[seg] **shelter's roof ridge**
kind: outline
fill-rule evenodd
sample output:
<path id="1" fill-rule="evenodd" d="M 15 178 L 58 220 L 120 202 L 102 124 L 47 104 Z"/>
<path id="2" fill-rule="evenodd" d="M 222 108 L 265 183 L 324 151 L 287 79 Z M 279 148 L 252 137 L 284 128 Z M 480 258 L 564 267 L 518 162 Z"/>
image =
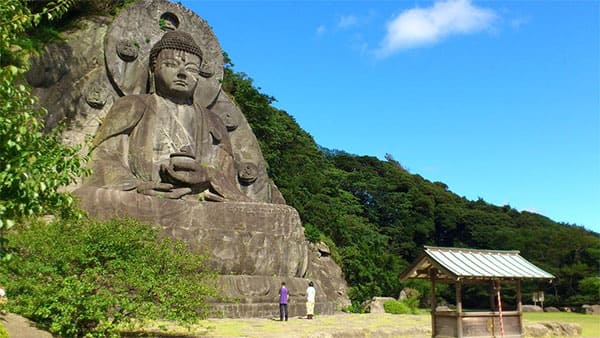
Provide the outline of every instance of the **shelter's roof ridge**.
<path id="1" fill-rule="evenodd" d="M 475 253 L 487 253 L 510 254 L 520 254 L 520 250 L 503 250 L 481 249 L 468 248 L 448 247 L 426 246 L 423 247 L 427 250 L 452 251 L 461 251 Z"/>

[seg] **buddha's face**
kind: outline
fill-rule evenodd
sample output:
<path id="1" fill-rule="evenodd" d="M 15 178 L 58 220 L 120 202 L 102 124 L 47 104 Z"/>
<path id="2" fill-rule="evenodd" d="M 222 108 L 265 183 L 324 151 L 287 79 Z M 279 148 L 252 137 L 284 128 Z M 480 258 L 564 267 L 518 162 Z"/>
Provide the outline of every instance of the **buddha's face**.
<path id="1" fill-rule="evenodd" d="M 184 100 L 190 100 L 193 96 L 199 77 L 201 60 L 199 56 L 184 51 L 169 49 L 165 49 L 160 51 L 156 59 L 155 70 L 154 69 L 156 90 L 159 95 L 179 101 Z"/>

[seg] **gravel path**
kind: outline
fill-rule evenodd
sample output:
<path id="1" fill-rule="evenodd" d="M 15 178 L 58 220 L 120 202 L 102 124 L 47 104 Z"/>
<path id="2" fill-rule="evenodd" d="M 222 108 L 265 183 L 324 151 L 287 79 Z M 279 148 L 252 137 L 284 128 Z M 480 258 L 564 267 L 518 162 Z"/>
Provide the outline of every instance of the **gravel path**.
<path id="1" fill-rule="evenodd" d="M 210 319 L 202 321 L 200 325 L 194 327 L 191 332 L 185 328 L 170 327 L 170 336 L 183 337 L 263 337 L 268 338 L 291 337 L 329 338 L 338 337 L 348 338 L 357 337 L 427 337 L 431 335 L 430 320 L 428 315 L 412 316 L 399 316 L 387 314 L 362 314 L 364 315 L 340 313 L 335 315 L 325 316 L 317 316 L 311 320 L 300 317 L 292 317 L 288 321 L 281 322 L 275 318 L 225 319 Z M 0 315 L 0 321 L 7 329 L 10 338 L 52 338 L 52 334 L 37 329 L 29 320 L 14 314 Z M 152 330 L 157 336 L 168 337 L 163 331 L 158 329 Z"/>
<path id="2" fill-rule="evenodd" d="M 13 314 L 9 313 L 4 315 L 0 315 L 0 323 L 6 328 L 10 338 L 52 338 L 51 334 L 45 331 L 39 330 L 34 326 L 34 324 L 27 319 L 23 317 Z"/>

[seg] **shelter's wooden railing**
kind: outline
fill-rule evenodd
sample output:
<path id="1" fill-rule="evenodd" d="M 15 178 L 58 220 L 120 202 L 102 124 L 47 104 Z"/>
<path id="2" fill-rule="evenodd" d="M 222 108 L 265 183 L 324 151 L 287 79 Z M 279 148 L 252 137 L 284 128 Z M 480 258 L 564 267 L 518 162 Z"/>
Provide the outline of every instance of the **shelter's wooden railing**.
<path id="1" fill-rule="evenodd" d="M 434 313 L 435 331 L 435 337 L 439 338 L 450 337 L 501 337 L 500 312 L 484 311 L 463 312 L 459 313 L 455 311 L 437 311 Z M 521 316 L 518 311 L 508 311 L 502 312 L 502 316 L 504 331 L 504 337 L 522 337 L 522 327 Z"/>

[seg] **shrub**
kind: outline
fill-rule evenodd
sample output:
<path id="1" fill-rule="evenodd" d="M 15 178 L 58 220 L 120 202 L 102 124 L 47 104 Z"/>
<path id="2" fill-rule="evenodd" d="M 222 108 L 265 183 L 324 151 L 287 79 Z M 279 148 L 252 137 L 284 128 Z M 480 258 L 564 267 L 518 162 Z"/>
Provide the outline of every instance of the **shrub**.
<path id="1" fill-rule="evenodd" d="M 352 301 L 351 305 L 347 306 L 342 309 L 343 312 L 354 313 L 365 313 L 365 309 L 361 306 L 360 302 L 355 302 L 357 301 L 353 302 Z"/>
<path id="2" fill-rule="evenodd" d="M 159 238 L 157 229 L 131 220 L 101 222 L 86 220 L 73 223 L 62 221 L 46 224 L 38 222 L 19 226 L 9 234 L 9 248 L 14 254 L 12 263 L 3 266 L 0 281 L 6 284 L 11 295 L 10 310 L 33 320 L 56 335 L 68 337 L 83 336 L 118 336 L 117 327 L 131 322 L 135 319 L 166 319 L 190 324 L 207 316 L 206 297 L 217 297 L 217 292 L 213 285 L 215 274 L 205 269 L 205 257 L 191 253 L 183 243 L 170 238 Z"/>
<path id="3" fill-rule="evenodd" d="M 5 327 L 3 326 L 5 325 L 0 324 L 0 338 L 9 338 L 8 332 L 7 331 Z"/>
<path id="4" fill-rule="evenodd" d="M 310 223 L 305 223 L 304 226 L 304 233 L 306 238 L 309 242 L 314 243 L 318 242 L 320 240 L 321 234 L 320 230 L 315 226 Z"/>
<path id="5" fill-rule="evenodd" d="M 578 284 L 581 295 L 583 296 L 588 304 L 598 304 L 600 301 L 600 277 L 596 276 L 588 277 L 581 279 Z"/>
<path id="6" fill-rule="evenodd" d="M 387 301 L 383 303 L 384 309 L 386 313 L 395 314 L 417 314 L 419 310 L 415 307 L 411 307 L 407 301 Z M 418 304 L 418 299 L 414 298 L 410 305 Z"/>

